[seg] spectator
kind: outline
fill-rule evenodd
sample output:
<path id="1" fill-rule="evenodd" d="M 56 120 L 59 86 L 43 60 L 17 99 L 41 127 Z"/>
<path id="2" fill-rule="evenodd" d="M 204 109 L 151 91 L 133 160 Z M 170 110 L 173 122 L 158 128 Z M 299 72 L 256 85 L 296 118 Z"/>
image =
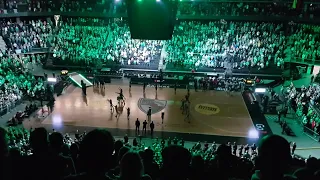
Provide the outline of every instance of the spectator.
<path id="1" fill-rule="evenodd" d="M 84 172 L 74 176 L 67 177 L 68 180 L 79 180 L 104 179 L 108 179 L 105 174 L 112 166 L 112 154 L 114 150 L 114 140 L 112 136 L 107 130 L 97 129 L 92 131 L 85 135 L 80 145 L 80 156 L 79 156 L 82 168 L 79 172 Z"/>
<path id="2" fill-rule="evenodd" d="M 25 173 L 26 179 L 32 179 L 36 180 L 45 179 L 51 180 L 50 179 L 64 178 L 64 169 L 63 165 L 61 168 L 62 163 L 54 163 L 57 162 L 50 154 L 49 151 L 48 132 L 43 128 L 36 128 L 35 130 L 31 132 L 30 137 L 30 144 L 33 150 L 33 155 L 27 157 L 27 158 L 26 162 L 30 163 L 32 163 L 27 166 L 26 167 L 26 171 Z M 40 172 L 35 172 L 38 171 Z"/>
<path id="3" fill-rule="evenodd" d="M 152 178 L 148 177 L 150 176 L 144 175 L 144 169 L 142 161 L 138 153 L 132 152 L 127 152 L 122 158 L 120 162 L 120 175 L 119 179 L 124 180 L 147 180 Z"/>
<path id="4" fill-rule="evenodd" d="M 56 174 L 60 176 L 60 177 L 64 177 L 69 175 L 72 174 L 76 174 L 74 164 L 72 160 L 72 158 L 61 155 L 63 145 L 64 145 L 63 139 L 64 139 L 62 134 L 58 132 L 53 132 L 49 137 L 50 147 L 51 153 L 50 155 L 52 159 L 52 162 L 50 163 L 54 164 L 55 167 L 59 167 L 62 169 L 57 170 Z"/>
<path id="5" fill-rule="evenodd" d="M 123 146 L 119 151 L 119 153 L 117 155 L 117 162 L 116 167 L 112 169 L 108 172 L 108 176 L 112 178 L 113 179 L 114 179 L 118 176 L 120 175 L 120 162 L 122 158 L 124 155 L 125 154 L 130 151 L 130 147 L 126 146 Z"/>
<path id="6" fill-rule="evenodd" d="M 310 180 L 315 179 L 315 174 L 316 172 L 319 168 L 319 163 L 317 159 L 313 157 L 312 157 L 307 160 L 306 167 L 302 168 L 299 169 L 295 171 L 293 175 L 297 177 L 300 180 Z"/>
<path id="7" fill-rule="evenodd" d="M 154 160 L 154 151 L 150 149 L 146 149 L 144 152 L 143 158 L 143 162 L 145 174 L 149 175 L 152 179 L 156 179 L 159 178 L 159 167 L 155 161 Z"/>
<path id="8" fill-rule="evenodd" d="M 252 176 L 252 180 L 256 180 L 258 179 L 262 180 L 267 179 L 265 180 L 271 179 L 275 180 L 290 179 L 295 179 L 292 177 L 286 177 L 285 179 L 285 173 L 288 167 L 291 160 L 290 146 L 288 142 L 282 137 L 277 135 L 271 135 L 263 138 L 259 147 L 259 152 L 257 166 L 260 171 L 256 171 L 256 173 Z"/>
<path id="9" fill-rule="evenodd" d="M 206 179 L 207 176 L 206 171 L 205 164 L 204 160 L 201 155 L 194 155 L 192 158 L 191 164 L 190 177 L 191 180 L 204 179 Z"/>
<path id="10" fill-rule="evenodd" d="M 120 150 L 123 146 L 123 142 L 121 140 L 117 140 L 114 145 L 114 149 L 113 160 L 113 164 L 112 168 L 114 168 L 118 165 L 119 161 L 118 156 Z"/>
<path id="11" fill-rule="evenodd" d="M 73 143 L 70 147 L 70 153 L 72 160 L 74 163 L 75 168 L 77 171 L 80 167 L 79 166 L 79 157 L 78 159 L 79 155 L 79 145 L 77 143 Z"/>
<path id="12" fill-rule="evenodd" d="M 190 152 L 186 149 L 180 146 L 173 145 L 165 148 L 162 153 L 163 163 L 161 170 L 162 175 L 161 179 L 170 180 L 185 180 L 188 178 L 188 174 L 189 166 L 191 160 L 191 156 Z"/>

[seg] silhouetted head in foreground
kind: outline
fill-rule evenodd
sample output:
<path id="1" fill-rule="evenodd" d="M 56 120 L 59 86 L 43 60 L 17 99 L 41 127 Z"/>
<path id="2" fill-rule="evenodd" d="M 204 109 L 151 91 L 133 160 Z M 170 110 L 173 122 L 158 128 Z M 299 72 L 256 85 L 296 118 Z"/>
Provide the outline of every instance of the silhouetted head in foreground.
<path id="1" fill-rule="evenodd" d="M 57 132 L 53 132 L 49 137 L 49 139 L 51 150 L 55 153 L 59 154 L 61 151 L 64 144 L 63 139 L 63 135 L 61 133 Z"/>
<path id="2" fill-rule="evenodd" d="M 49 152 L 48 151 L 48 133 L 46 129 L 44 128 L 36 128 L 35 130 L 31 132 L 30 137 L 30 144 L 33 150 L 34 154 L 45 153 Z"/>
<path id="3" fill-rule="evenodd" d="M 272 135 L 262 138 L 259 147 L 259 153 L 257 165 L 260 172 L 259 179 L 264 180 L 278 180 L 283 179 L 285 171 L 286 171 L 291 160 L 290 146 L 287 140 L 286 141 L 283 137 L 276 135 Z"/>
<path id="4" fill-rule="evenodd" d="M 86 134 L 84 138 L 80 145 L 80 159 L 84 168 L 85 172 L 96 172 L 96 173 L 105 171 L 109 169 L 112 162 L 112 155 L 114 148 L 114 139 L 112 135 L 106 130 L 100 129 L 96 129 Z"/>
<path id="5" fill-rule="evenodd" d="M 190 164 L 191 159 L 191 155 L 189 151 L 185 148 L 180 146 L 174 145 L 172 145 L 165 148 L 162 153 L 163 163 L 162 171 L 163 175 L 163 179 L 179 179 L 179 180 L 183 179 L 187 179 L 188 172 Z"/>
<path id="6" fill-rule="evenodd" d="M 120 162 L 120 179 L 123 180 L 140 180 L 144 174 L 144 169 L 143 164 L 141 158 L 139 154 L 135 152 L 127 152 L 122 158 Z"/>

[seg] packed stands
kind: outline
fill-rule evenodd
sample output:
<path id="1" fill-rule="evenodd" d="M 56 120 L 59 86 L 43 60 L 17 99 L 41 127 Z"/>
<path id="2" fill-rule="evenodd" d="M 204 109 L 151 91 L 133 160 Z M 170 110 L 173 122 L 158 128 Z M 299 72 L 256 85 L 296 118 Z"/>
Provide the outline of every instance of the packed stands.
<path id="1" fill-rule="evenodd" d="M 102 65 L 114 65 L 118 64 L 123 66 L 132 67 L 156 69 L 158 65 L 163 42 L 159 41 L 132 40 L 130 35 L 129 28 L 126 23 L 120 22 L 104 22 L 104 20 L 98 19 L 85 19 L 81 18 L 79 19 L 68 19 L 60 28 L 56 48 L 55 47 L 54 57 L 61 59 L 60 63 L 66 63 L 70 62 L 75 65 L 79 65 L 81 64 L 102 67 Z M 93 25 L 89 26 L 87 25 L 93 22 Z"/>
<path id="2" fill-rule="evenodd" d="M 284 16 L 297 15 L 290 5 L 293 3 L 291 2 L 269 2 L 265 1 L 261 2 L 255 1 L 257 2 L 247 2 L 249 1 L 243 2 L 239 1 L 239 2 L 234 1 L 232 2 L 211 2 L 201 1 L 195 2 L 191 1 L 187 2 L 185 1 L 178 4 L 178 15 L 196 15 L 205 16 L 209 15 L 214 16 L 254 16 L 258 15 L 265 16 Z"/>
<path id="3" fill-rule="evenodd" d="M 107 43 L 109 33 L 110 31 L 110 27 L 106 25 L 103 21 L 99 23 L 101 26 L 92 26 L 96 25 L 95 20 L 89 22 L 85 19 L 80 19 L 74 22 L 71 19 L 61 25 L 57 36 L 56 45 L 54 51 L 54 57 L 58 58 L 67 63 L 70 62 L 75 65 L 79 65 L 81 64 L 88 65 L 92 65 L 94 64 L 98 66 L 102 66 L 102 59 L 106 59 L 106 57 L 100 56 L 100 53 L 105 52 L 107 48 L 108 42 Z"/>
<path id="4" fill-rule="evenodd" d="M 46 54 L 38 54 L 26 53 L 37 47 L 46 47 L 48 42 L 51 26 L 45 22 L 38 21 L 31 21 L 27 24 L 22 22 L 18 23 L 12 23 L 9 21 L 2 21 L 0 27 L 2 40 L 5 41 L 5 45 L 1 46 L 0 54 L 1 60 L 0 72 L 1 100 L 1 115 L 2 115 L 8 112 L 18 104 L 19 104 L 24 96 L 34 97 L 37 92 L 45 88 L 42 79 L 37 79 L 30 73 L 36 65 L 43 63 L 46 58 Z"/>
<path id="5" fill-rule="evenodd" d="M 202 24 L 198 22 L 191 21 L 187 22 L 181 22 L 179 25 L 175 26 L 174 36 L 169 42 L 167 47 L 168 57 L 166 58 L 168 62 L 173 62 L 175 66 L 188 66 L 192 69 L 196 69 L 200 66 L 215 67 L 225 67 L 225 62 L 231 62 L 233 68 L 239 68 L 257 67 L 262 69 L 268 67 L 270 63 L 276 62 L 279 67 L 284 65 L 283 57 L 281 53 L 277 54 L 277 51 L 283 49 L 285 37 L 283 33 L 283 24 L 260 23 L 242 22 L 232 22 L 228 23 L 223 21 L 210 22 L 207 24 Z"/>
<path id="6" fill-rule="evenodd" d="M 289 102 L 288 102 L 291 108 L 296 112 L 298 119 L 301 123 L 302 124 L 309 129 L 319 134 L 320 134 L 320 129 L 319 106 L 320 98 L 319 91 L 320 93 L 320 88 L 318 84 L 315 84 L 311 85 L 307 86 L 309 87 L 302 86 L 302 87 L 298 89 L 296 88 L 292 85 L 289 87 L 284 91 L 287 96 Z"/>
<path id="7" fill-rule="evenodd" d="M 307 60 L 313 62 L 318 59 L 320 52 L 317 47 L 319 43 L 318 26 L 294 24 L 274 23 L 241 22 L 213 21 L 209 22 L 189 21 L 181 21 L 175 27 L 172 40 L 166 41 L 152 41 L 134 40 L 130 39 L 130 35 L 129 28 L 126 21 L 121 19 L 105 21 L 97 18 L 93 19 L 87 18 L 70 18 L 62 22 L 57 36 L 54 57 L 63 61 L 54 61 L 59 64 L 64 64 L 81 65 L 101 67 L 101 65 L 116 65 L 129 68 L 140 68 L 157 69 L 161 55 L 162 56 L 167 69 L 197 69 L 202 67 L 217 68 L 225 68 L 229 66 L 234 69 L 252 68 L 261 69 L 265 69 L 269 67 L 274 67 L 283 68 L 285 62 L 289 62 L 295 60 L 303 62 Z M 163 47 L 166 52 L 164 56 L 162 53 Z M 90 41 L 87 39 L 95 39 Z"/>
<path id="8" fill-rule="evenodd" d="M 291 58 L 300 59 L 302 63 L 303 62 L 307 60 L 315 61 L 320 59 L 320 48 L 319 50 L 320 38 L 319 34 L 320 30 L 320 27 L 315 25 L 299 24 L 293 24 L 289 29 L 288 27 L 288 32 L 290 35 L 287 39 L 287 43 L 285 44 L 287 48 L 283 50 L 286 55 L 286 58 L 291 59 Z"/>
<path id="9" fill-rule="evenodd" d="M 309 19 L 313 19 L 319 16 L 319 5 L 317 2 L 305 1 L 303 5 L 297 4 L 293 9 L 293 1 L 280 1 L 274 2 L 262 1 L 253 1 L 251 2 L 247 1 L 243 2 L 239 1 L 224 2 L 214 1 L 183 1 L 179 3 L 179 8 L 178 15 L 197 15 L 204 16 L 202 15 L 221 16 L 258 16 L 256 15 L 265 16 L 287 16 L 285 17 L 294 16 L 302 16 Z M 125 2 L 121 0 L 113 1 L 109 0 L 103 1 L 92 1 L 88 2 L 83 0 L 73 1 L 45 1 L 35 0 L 28 2 L 24 0 L 8 0 L 6 4 L 0 4 L 1 13 L 31 12 L 89 12 L 113 14 L 126 12 Z M 301 6 L 303 8 L 301 13 Z"/>
<path id="10" fill-rule="evenodd" d="M 264 69 L 272 65 L 283 68 L 284 62 L 293 59 L 316 61 L 320 57 L 319 26 L 279 23 L 234 22 L 224 20 L 200 23 L 201 22 L 178 20 L 172 40 L 168 41 L 131 40 L 129 29 L 125 19 L 107 20 L 96 18 L 63 18 L 57 29 L 51 21 L 39 20 L 15 23 L 1 22 L 0 28 L 2 39 L 6 45 L 0 46 L 0 111 L 8 111 L 24 96 L 35 97 L 38 92 L 44 90 L 45 82 L 41 79 L 35 79 L 30 73 L 34 65 L 42 63 L 48 56 L 37 54 L 26 54 L 36 48 L 54 47 L 53 57 L 57 59 L 54 63 L 60 65 L 73 64 L 71 65 L 100 67 L 113 65 L 130 68 L 157 69 L 162 51 L 166 51 L 165 63 L 168 69 L 186 67 L 193 70 L 202 67 L 216 68 L 230 66 L 235 69 L 248 68 Z M 276 180 L 289 179 L 310 180 L 319 179 L 320 175 L 319 159 L 311 157 L 307 160 L 294 157 L 295 146 L 290 149 L 290 143 L 277 135 L 266 136 L 258 146 L 240 145 L 228 143 L 221 145 L 214 143 L 195 143 L 187 148 L 184 141 L 176 138 L 157 140 L 149 146 L 136 139 L 129 143 L 128 137 L 115 141 L 113 136 L 106 130 L 94 130 L 88 133 L 62 134 L 54 131 L 50 134 L 43 128 L 27 130 L 22 128 L 11 127 L 7 129 L 0 128 L 0 179 L 52 180 L 59 179 L 116 179 L 127 180 L 150 179 L 176 180 L 235 179 L 272 179 Z M 261 16 L 286 17 L 293 16 L 311 19 L 320 16 L 319 4 L 306 4 L 305 9 L 292 8 L 292 2 L 258 2 L 213 3 L 209 2 L 184 2 L 179 4 L 178 16 Z M 29 0 L 9 0 L 0 2 L 1 13 L 32 12 L 91 12 L 115 14 L 126 12 L 125 2 L 108 0 L 102 1 L 66 0 L 60 1 Z M 308 86 L 299 91 L 292 87 L 288 89 L 288 96 L 292 107 L 311 130 L 319 131 L 319 116 L 306 105 L 309 101 L 313 105 L 319 105 L 319 86 Z M 199 88 L 208 89 L 240 91 L 242 87 L 241 79 L 235 78 L 226 79 L 211 78 L 198 80 Z M 24 112 L 30 114 L 37 108 L 32 105 Z"/>
<path id="11" fill-rule="evenodd" d="M 35 0 L 30 1 L 22 0 L 7 0 L 6 3 L 1 5 L 0 9 L 2 9 L 2 13 L 6 13 L 29 12 L 90 12 L 107 13 L 111 12 L 113 13 L 124 12 L 125 7 L 121 1 L 116 1 L 108 0 L 102 1 L 92 0 L 88 1 L 82 0 L 67 0 L 61 1 L 47 0 L 49 1 Z"/>
<path id="12" fill-rule="evenodd" d="M 318 159 L 311 157 L 306 161 L 293 155 L 296 147 L 295 143 L 291 148 L 287 141 L 279 136 L 273 135 L 263 138 L 259 145 L 240 145 L 228 143 L 220 145 L 213 143 L 195 143 L 189 146 L 182 140 L 176 138 L 162 139 L 155 139 L 152 144 L 148 144 L 135 138 L 130 142 L 127 136 L 116 141 L 108 131 L 97 129 L 87 133 L 81 133 L 77 131 L 74 135 L 63 135 L 53 130 L 52 134 L 41 128 L 27 130 L 19 128 L 9 128 L 7 130 L 0 128 L 1 150 L 1 164 L 2 170 L 0 175 L 6 179 L 17 179 L 21 178 L 28 179 L 59 179 L 64 177 L 68 179 L 87 178 L 91 179 L 102 173 L 102 178 L 107 179 L 140 179 L 210 179 L 214 177 L 221 179 L 257 179 L 261 176 L 270 176 L 269 179 L 293 179 L 297 178 L 305 180 L 319 177 L 319 170 Z M 24 163 L 29 165 L 21 169 L 19 174 L 10 170 Z M 290 171 L 284 168 L 290 166 Z"/>
<path id="13" fill-rule="evenodd" d="M 308 18 L 313 18 L 319 16 L 319 8 L 317 3 L 309 3 L 313 1 L 307 1 L 302 4 L 298 3 L 294 6 L 292 1 L 286 1 L 288 0 L 274 2 L 270 1 L 244 1 L 246 2 L 238 1 L 232 1 L 228 2 L 222 1 L 193 1 L 181 1 L 178 6 L 179 10 L 177 15 L 197 15 L 204 16 L 202 15 L 221 16 L 258 16 L 256 15 L 265 16 L 300 16 L 302 15 Z M 82 0 L 73 1 L 69 0 L 63 1 L 46 1 L 34 0 L 29 2 L 24 0 L 8 0 L 6 4 L 2 4 L 0 7 L 8 13 L 21 12 L 87 12 L 106 13 L 113 14 L 126 12 L 125 0 L 118 0 L 114 1 L 110 0 L 101 1 L 93 0 L 89 2 Z M 302 14 L 300 9 L 306 5 Z"/>
<path id="14" fill-rule="evenodd" d="M 43 90 L 43 83 L 41 79 L 35 79 L 30 73 L 28 68 L 25 64 L 29 64 L 31 57 L 27 56 L 27 57 L 18 56 L 14 54 L 13 55 L 3 54 L 3 57 L 1 59 L 0 75 L 1 91 L 1 113 L 5 113 L 10 111 L 10 109 L 14 108 L 17 103 L 19 103 L 23 96 L 26 95 L 32 97 L 34 97 L 37 91 Z M 36 62 L 36 58 L 34 56 L 34 62 Z M 30 63 L 32 64 L 32 59 Z"/>
<path id="15" fill-rule="evenodd" d="M 12 50 L 18 53 L 25 53 L 29 52 L 34 48 L 46 48 L 52 46 L 53 38 L 53 24 L 50 20 L 49 22 L 39 20 L 35 21 L 33 20 L 28 22 L 20 22 L 12 23 L 9 21 L 5 21 L 1 23 L 1 35 L 6 43 L 8 49 Z"/>

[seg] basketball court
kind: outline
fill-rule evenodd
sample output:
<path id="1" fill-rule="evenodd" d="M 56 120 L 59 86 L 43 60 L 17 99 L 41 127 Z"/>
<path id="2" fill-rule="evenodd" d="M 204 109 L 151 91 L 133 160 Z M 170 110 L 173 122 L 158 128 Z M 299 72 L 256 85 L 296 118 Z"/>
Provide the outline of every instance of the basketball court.
<path id="1" fill-rule="evenodd" d="M 87 96 L 83 98 L 81 88 L 75 88 L 72 92 L 60 96 L 56 98 L 54 111 L 41 123 L 44 125 L 52 125 L 53 128 L 58 128 L 64 126 L 93 127 L 119 129 L 126 130 L 131 129 L 135 129 L 135 121 L 138 117 L 142 125 L 143 121 L 147 119 L 146 113 L 148 108 L 152 107 L 152 113 L 151 120 L 155 123 L 155 127 L 154 131 L 201 134 L 212 135 L 242 137 L 247 137 L 250 129 L 254 128 L 253 124 L 242 97 L 240 93 L 234 93 L 230 96 L 226 92 L 218 91 L 197 92 L 190 90 L 190 116 L 189 120 L 185 120 L 185 116 L 180 109 L 181 101 L 188 92 L 184 89 L 178 89 L 175 95 L 174 89 L 164 88 L 158 88 L 158 92 L 155 94 L 155 88 L 147 87 L 144 96 L 142 86 L 132 86 L 130 93 L 128 87 L 122 87 L 125 98 L 125 105 L 122 112 L 119 117 L 115 117 L 116 113 L 110 111 L 110 105 L 107 99 L 112 99 L 115 105 L 117 101 L 116 98 L 119 91 L 119 86 L 113 85 L 107 85 L 104 91 L 99 88 L 89 87 L 87 90 Z M 129 120 L 127 118 L 127 109 L 129 106 L 131 110 L 131 114 Z M 165 113 L 163 125 L 161 118 L 161 112 Z"/>

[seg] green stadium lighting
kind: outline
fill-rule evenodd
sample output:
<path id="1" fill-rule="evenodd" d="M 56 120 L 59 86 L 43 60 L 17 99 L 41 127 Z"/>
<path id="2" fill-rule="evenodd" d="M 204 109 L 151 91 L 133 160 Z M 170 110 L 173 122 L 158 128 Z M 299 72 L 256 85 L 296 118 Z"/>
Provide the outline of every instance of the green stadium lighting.
<path id="1" fill-rule="evenodd" d="M 78 75 L 87 81 L 86 83 L 88 83 L 91 87 L 93 85 L 90 81 L 86 79 L 83 75 L 80 74 Z"/>
<path id="2" fill-rule="evenodd" d="M 80 87 L 82 86 L 82 85 L 78 83 L 75 79 L 70 76 L 69 78 Z"/>

